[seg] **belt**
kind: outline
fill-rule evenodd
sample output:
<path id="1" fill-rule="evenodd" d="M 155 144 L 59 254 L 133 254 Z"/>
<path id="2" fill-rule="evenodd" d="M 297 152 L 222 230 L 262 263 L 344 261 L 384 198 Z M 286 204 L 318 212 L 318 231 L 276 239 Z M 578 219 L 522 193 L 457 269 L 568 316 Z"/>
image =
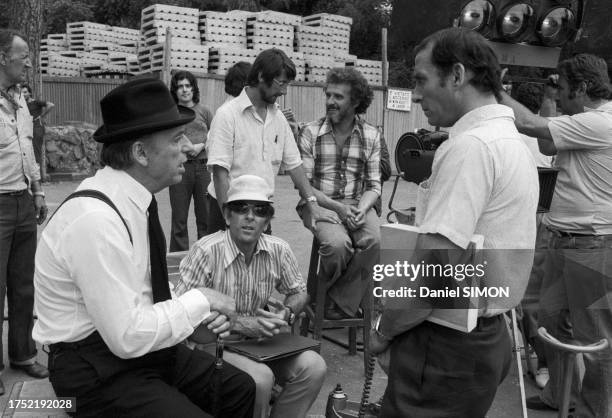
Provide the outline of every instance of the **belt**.
<path id="1" fill-rule="evenodd" d="M 0 193 L 1 196 L 20 196 L 27 192 L 27 189 L 23 189 L 21 190 L 8 192 L 4 192 Z"/>
<path id="2" fill-rule="evenodd" d="M 49 344 L 49 348 L 51 351 L 65 349 L 69 349 L 76 350 L 83 347 L 92 345 L 101 344 L 99 343 L 105 344 L 99 333 L 95 331 L 87 337 L 81 340 L 74 342 L 61 342 L 57 343 Z"/>
<path id="3" fill-rule="evenodd" d="M 588 234 L 569 232 L 559 230 L 551 228 L 546 228 L 554 234 L 559 237 L 571 238 L 576 237 L 595 237 L 599 235 L 592 234 Z"/>

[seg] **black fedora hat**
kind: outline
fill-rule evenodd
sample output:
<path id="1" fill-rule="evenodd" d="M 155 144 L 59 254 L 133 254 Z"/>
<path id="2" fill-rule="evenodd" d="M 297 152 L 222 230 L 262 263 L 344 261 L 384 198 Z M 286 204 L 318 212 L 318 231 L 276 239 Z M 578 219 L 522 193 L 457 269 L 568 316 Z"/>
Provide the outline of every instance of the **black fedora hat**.
<path id="1" fill-rule="evenodd" d="M 188 108 L 176 105 L 168 89 L 162 81 L 151 78 L 139 78 L 125 83 L 109 92 L 100 102 L 104 124 L 94 133 L 93 137 L 97 142 L 106 143 L 112 143 L 134 138 L 141 135 L 182 125 L 193 121 L 195 117 L 194 111 Z"/>

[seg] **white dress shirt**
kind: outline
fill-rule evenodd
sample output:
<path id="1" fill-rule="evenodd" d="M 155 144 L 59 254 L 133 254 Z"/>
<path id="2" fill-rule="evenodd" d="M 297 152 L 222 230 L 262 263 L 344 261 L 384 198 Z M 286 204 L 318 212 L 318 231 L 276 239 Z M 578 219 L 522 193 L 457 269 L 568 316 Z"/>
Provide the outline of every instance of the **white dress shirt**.
<path id="1" fill-rule="evenodd" d="M 300 154 L 291 129 L 285 117 L 277 104 L 271 104 L 267 106 L 267 114 L 264 120 L 259 116 L 247 94 L 245 87 L 239 96 L 223 104 L 217 111 L 212 121 L 207 143 L 208 159 L 207 165 L 212 172 L 212 166 L 217 165 L 228 170 L 230 180 L 245 174 L 257 175 L 265 180 L 269 187 L 265 194 L 273 195 L 275 177 L 281 169 L 289 171 L 302 164 Z M 212 197 L 216 198 L 213 178 L 208 186 L 208 192 Z"/>
<path id="2" fill-rule="evenodd" d="M 33 338 L 41 344 L 79 341 L 97 330 L 112 352 L 122 358 L 131 358 L 174 345 L 186 338 L 210 313 L 210 303 L 199 290 L 191 290 L 176 298 L 153 304 L 150 271 L 147 211 L 153 195 L 126 172 L 107 167 L 98 171 L 94 177 L 84 180 L 77 189 L 96 189 L 107 195 L 114 203 L 126 221 L 133 238 L 132 244 L 125 226 L 115 211 L 104 202 L 91 198 L 75 198 L 65 203 L 42 233 L 36 254 L 35 287 L 35 308 L 38 318 L 33 330 Z"/>

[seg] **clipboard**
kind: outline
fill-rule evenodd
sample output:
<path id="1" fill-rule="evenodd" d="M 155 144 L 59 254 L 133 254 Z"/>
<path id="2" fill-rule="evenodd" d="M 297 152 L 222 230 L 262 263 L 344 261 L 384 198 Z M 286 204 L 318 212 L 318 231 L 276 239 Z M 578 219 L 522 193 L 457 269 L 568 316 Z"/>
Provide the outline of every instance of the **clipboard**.
<path id="1" fill-rule="evenodd" d="M 258 362 L 266 362 L 280 359 L 294 355 L 309 350 L 320 352 L 320 341 L 305 337 L 288 333 L 282 333 L 270 338 L 266 338 L 262 340 L 250 339 L 232 342 L 227 340 L 224 348 L 230 351 L 244 356 Z"/>

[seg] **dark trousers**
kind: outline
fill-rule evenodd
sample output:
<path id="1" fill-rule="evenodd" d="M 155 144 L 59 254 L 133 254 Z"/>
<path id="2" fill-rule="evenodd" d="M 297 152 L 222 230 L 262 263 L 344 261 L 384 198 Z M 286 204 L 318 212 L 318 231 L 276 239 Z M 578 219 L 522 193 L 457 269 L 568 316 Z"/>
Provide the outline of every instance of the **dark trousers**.
<path id="1" fill-rule="evenodd" d="M 189 249 L 189 242 L 187 220 L 192 197 L 193 197 L 198 239 L 209 233 L 207 225 L 208 210 L 207 193 L 207 188 L 210 181 L 210 174 L 206 168 L 207 159 L 200 159 L 196 160 L 189 160 L 184 164 L 185 172 L 180 183 L 170 186 L 169 191 L 170 201 L 172 212 L 172 218 L 170 242 L 170 251 L 184 251 Z"/>
<path id="2" fill-rule="evenodd" d="M 122 359 L 112 354 L 97 332 L 76 343 L 61 343 L 51 345 L 49 359 L 50 381 L 58 397 L 76 397 L 76 417 L 141 417 L 170 418 L 211 417 L 216 391 L 220 390 L 219 417 L 252 418 L 255 395 L 255 384 L 249 375 L 226 363 L 220 373 L 215 370 L 214 357 L 202 351 L 190 349 L 181 344 L 132 359 Z"/>
<path id="3" fill-rule="evenodd" d="M 33 324 L 33 314 L 34 292 L 33 280 L 37 233 L 37 228 L 33 197 L 25 190 L 21 195 L 0 195 L 0 313 L 4 313 L 4 306 L 5 296 L 8 296 L 8 317 L 9 321 L 8 344 L 9 360 L 16 362 L 25 362 L 36 357 L 36 347 L 31 335 Z M 2 343 L 0 340 L 0 370 L 4 368 Z M 0 335 L 2 335 L 3 321 L 0 321 Z"/>
<path id="4" fill-rule="evenodd" d="M 507 375 L 511 360 L 511 343 L 502 314 L 491 318 L 480 318 L 477 326 L 471 333 L 465 333 L 426 321 L 395 338 L 391 346 L 390 368 L 388 384 L 384 397 L 380 417 L 443 418 L 481 418 L 485 416 L 494 399 L 497 387 Z"/>

